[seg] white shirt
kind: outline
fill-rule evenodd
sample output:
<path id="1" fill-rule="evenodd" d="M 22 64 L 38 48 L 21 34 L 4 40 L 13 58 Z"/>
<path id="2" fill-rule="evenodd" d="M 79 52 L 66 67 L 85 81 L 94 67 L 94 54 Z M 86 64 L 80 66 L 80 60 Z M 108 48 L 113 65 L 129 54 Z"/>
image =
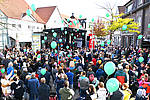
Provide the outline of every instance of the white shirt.
<path id="1" fill-rule="evenodd" d="M 97 92 L 98 98 L 95 100 L 106 100 L 106 94 L 107 92 L 105 88 L 99 88 Z"/>

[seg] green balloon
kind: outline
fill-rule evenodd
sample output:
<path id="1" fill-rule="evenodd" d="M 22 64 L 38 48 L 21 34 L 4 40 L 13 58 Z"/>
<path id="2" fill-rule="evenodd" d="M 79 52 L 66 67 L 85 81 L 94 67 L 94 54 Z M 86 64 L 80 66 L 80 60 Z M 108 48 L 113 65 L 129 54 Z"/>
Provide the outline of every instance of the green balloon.
<path id="1" fill-rule="evenodd" d="M 68 22 L 71 20 L 67 19 Z"/>
<path id="2" fill-rule="evenodd" d="M 47 36 L 44 36 L 44 40 L 47 40 Z"/>
<path id="3" fill-rule="evenodd" d="M 57 50 L 55 50 L 55 53 L 57 53 Z"/>
<path id="4" fill-rule="evenodd" d="M 142 37 L 144 36 L 140 35 L 139 34 L 138 39 L 142 39 Z"/>
<path id="5" fill-rule="evenodd" d="M 66 24 L 66 27 L 68 27 L 68 24 Z"/>
<path id="6" fill-rule="evenodd" d="M 107 44 L 110 44 L 111 42 L 111 40 L 107 40 Z"/>
<path id="7" fill-rule="evenodd" d="M 76 24 L 76 21 L 73 21 L 74 24 Z"/>
<path id="8" fill-rule="evenodd" d="M 115 78 L 110 78 L 106 83 L 106 87 L 109 92 L 111 93 L 117 91 L 119 87 L 119 81 Z"/>
<path id="9" fill-rule="evenodd" d="M 76 39 L 76 36 L 74 36 L 74 39 Z"/>
<path id="10" fill-rule="evenodd" d="M 31 8 L 33 11 L 36 11 L 35 5 L 33 4 L 32 3 Z"/>
<path id="11" fill-rule="evenodd" d="M 42 71 L 40 71 L 42 75 L 45 75 L 46 73 L 46 69 L 44 68 L 42 69 L 40 70 Z"/>
<path id="12" fill-rule="evenodd" d="M 61 31 L 65 30 L 63 29 L 65 28 L 61 27 Z"/>
<path id="13" fill-rule="evenodd" d="M 70 54 L 66 55 L 69 57 L 70 57 Z"/>
<path id="14" fill-rule="evenodd" d="M 76 30 L 79 31 L 79 29 Z"/>
<path id="15" fill-rule="evenodd" d="M 104 66 L 104 70 L 108 76 L 109 75 L 110 75 L 114 73 L 115 71 L 115 64 L 112 62 L 107 62 Z"/>
<path id="16" fill-rule="evenodd" d="M 67 34 L 67 31 L 65 31 L 65 34 Z"/>
<path id="17" fill-rule="evenodd" d="M 92 18 L 92 22 L 94 22 L 94 18 Z"/>
<path id="18" fill-rule="evenodd" d="M 70 35 L 73 36 L 73 33 Z"/>
<path id="19" fill-rule="evenodd" d="M 46 43 L 44 42 L 46 41 L 42 40 L 42 44 Z"/>
<path id="20" fill-rule="evenodd" d="M 62 39 L 59 39 L 59 42 L 62 42 Z"/>
<path id="21" fill-rule="evenodd" d="M 72 25 L 72 22 L 70 22 L 70 25 Z"/>
<path id="22" fill-rule="evenodd" d="M 127 29 L 127 25 L 123 25 L 122 28 L 123 32 L 124 31 Z"/>
<path id="23" fill-rule="evenodd" d="M 52 36 L 57 37 L 57 33 L 56 32 L 52 34 L 54 35 Z"/>
<path id="24" fill-rule="evenodd" d="M 54 32 L 54 30 L 51 31 Z"/>
<path id="25" fill-rule="evenodd" d="M 79 28 L 82 28 L 81 24 Z"/>
<path id="26" fill-rule="evenodd" d="M 5 74 L 5 69 L 3 67 L 1 70 L 2 75 L 4 72 Z"/>
<path id="27" fill-rule="evenodd" d="M 75 44 L 74 41 L 73 44 Z"/>
<path id="28" fill-rule="evenodd" d="M 41 58 L 41 55 L 38 55 L 37 58 Z"/>
<path id="29" fill-rule="evenodd" d="M 144 61 L 144 58 L 143 57 L 139 57 L 139 59 L 138 59 L 140 63 Z"/>
<path id="30" fill-rule="evenodd" d="M 79 18 L 82 18 L 82 15 L 79 15 Z"/>
<path id="31" fill-rule="evenodd" d="M 148 28 L 150 28 L 150 24 L 148 24 Z"/>
<path id="32" fill-rule="evenodd" d="M 77 25 L 79 22 L 79 20 L 77 20 Z"/>
<path id="33" fill-rule="evenodd" d="M 64 23 L 64 20 L 60 21 L 63 23 Z"/>
<path id="34" fill-rule="evenodd" d="M 51 46 L 54 50 L 55 49 L 57 45 L 58 44 L 54 41 L 51 42 Z"/>
<path id="35" fill-rule="evenodd" d="M 84 36 L 84 33 L 81 34 Z"/>
<path id="36" fill-rule="evenodd" d="M 69 49 L 69 46 L 66 46 L 67 49 Z"/>
<path id="37" fill-rule="evenodd" d="M 101 44 L 101 46 L 104 46 L 105 45 L 103 41 Z"/>
<path id="38" fill-rule="evenodd" d="M 107 12 L 106 17 L 109 17 L 109 13 L 108 14 Z"/>
<path id="39" fill-rule="evenodd" d="M 29 17 L 32 13 L 30 9 L 27 9 L 26 13 Z"/>

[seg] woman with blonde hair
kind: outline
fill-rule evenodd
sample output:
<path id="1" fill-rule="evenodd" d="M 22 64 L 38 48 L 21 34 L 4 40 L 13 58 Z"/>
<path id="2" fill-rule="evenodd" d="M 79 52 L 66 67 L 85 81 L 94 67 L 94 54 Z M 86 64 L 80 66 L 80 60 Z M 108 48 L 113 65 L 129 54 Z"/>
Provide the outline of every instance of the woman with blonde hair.
<path id="1" fill-rule="evenodd" d="M 98 87 L 99 88 L 97 92 L 97 97 L 98 95 L 97 100 L 106 100 L 106 94 L 107 92 L 105 88 L 104 87 L 104 83 L 103 82 L 99 82 Z"/>

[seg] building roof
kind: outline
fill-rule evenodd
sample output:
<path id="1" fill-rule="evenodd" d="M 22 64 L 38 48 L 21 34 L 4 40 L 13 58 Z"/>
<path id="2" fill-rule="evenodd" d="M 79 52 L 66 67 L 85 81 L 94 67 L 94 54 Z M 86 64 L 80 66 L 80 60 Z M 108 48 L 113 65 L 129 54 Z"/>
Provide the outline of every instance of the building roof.
<path id="1" fill-rule="evenodd" d="M 46 24 L 53 13 L 56 7 L 57 6 L 52 6 L 50 7 L 45 7 L 37 8 L 35 12 L 39 15 L 37 16 L 40 16 L 41 20 L 42 19 Z"/>
<path id="2" fill-rule="evenodd" d="M 1 0 L 0 6 L 0 10 L 9 18 L 20 19 L 22 19 L 22 15 L 23 17 L 25 13 L 26 14 L 27 9 L 30 9 L 32 11 L 32 15 L 36 20 L 36 21 L 40 23 L 44 23 L 44 21 L 32 10 L 25 0 Z"/>

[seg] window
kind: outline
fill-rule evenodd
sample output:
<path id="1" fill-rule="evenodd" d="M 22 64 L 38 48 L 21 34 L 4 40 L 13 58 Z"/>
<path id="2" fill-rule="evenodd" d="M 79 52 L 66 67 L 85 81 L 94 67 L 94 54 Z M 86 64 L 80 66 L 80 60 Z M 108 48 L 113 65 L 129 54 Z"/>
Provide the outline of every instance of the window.
<path id="1" fill-rule="evenodd" d="M 28 25 L 28 29 L 30 29 L 32 27 Z"/>
<path id="2" fill-rule="evenodd" d="M 12 24 L 12 27 L 16 27 L 16 24 Z"/>
<path id="3" fill-rule="evenodd" d="M 133 11 L 132 10 L 133 4 L 129 4 L 131 5 L 127 6 L 126 11 L 127 12 Z"/>
<path id="4" fill-rule="evenodd" d="M 21 28 L 21 24 L 18 24 L 18 27 Z"/>
<path id="5" fill-rule="evenodd" d="M 143 2 L 143 0 L 138 0 L 138 5 L 141 5 Z"/>
<path id="6" fill-rule="evenodd" d="M 141 17 L 142 16 L 139 16 L 138 19 L 139 26 L 141 26 L 141 20 L 142 22 Z"/>

